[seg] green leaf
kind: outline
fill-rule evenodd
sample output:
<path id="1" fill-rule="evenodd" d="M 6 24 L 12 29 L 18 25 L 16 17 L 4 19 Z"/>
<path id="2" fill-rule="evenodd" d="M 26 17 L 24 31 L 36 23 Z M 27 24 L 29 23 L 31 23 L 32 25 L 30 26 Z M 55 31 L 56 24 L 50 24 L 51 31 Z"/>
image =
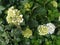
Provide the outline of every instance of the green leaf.
<path id="1" fill-rule="evenodd" d="M 0 1 L 1 3 L 1 0 Z"/>
<path id="2" fill-rule="evenodd" d="M 43 7 L 39 7 L 41 6 L 37 7 L 34 11 L 34 15 L 41 15 L 45 16 L 47 14 L 47 10 Z"/>
<path id="3" fill-rule="evenodd" d="M 37 2 L 44 5 L 44 4 L 49 2 L 50 1 L 52 0 L 36 0 Z"/>
<path id="4" fill-rule="evenodd" d="M 52 45 L 52 41 L 51 41 L 47 39 L 45 39 L 45 45 Z"/>
<path id="5" fill-rule="evenodd" d="M 6 9 L 4 7 L 0 5 L 0 13 L 2 13 L 2 10 Z"/>
<path id="6" fill-rule="evenodd" d="M 33 28 L 38 26 L 38 22 L 35 20 L 31 19 L 29 22 L 29 26 L 32 28 Z"/>
<path id="7" fill-rule="evenodd" d="M 60 45 L 60 36 L 58 36 L 56 40 L 56 45 Z"/>
<path id="8" fill-rule="evenodd" d="M 48 10 L 48 17 L 50 20 L 51 21 L 52 21 L 59 17 L 60 13 L 59 14 L 58 10 L 54 9 L 56 10 Z"/>

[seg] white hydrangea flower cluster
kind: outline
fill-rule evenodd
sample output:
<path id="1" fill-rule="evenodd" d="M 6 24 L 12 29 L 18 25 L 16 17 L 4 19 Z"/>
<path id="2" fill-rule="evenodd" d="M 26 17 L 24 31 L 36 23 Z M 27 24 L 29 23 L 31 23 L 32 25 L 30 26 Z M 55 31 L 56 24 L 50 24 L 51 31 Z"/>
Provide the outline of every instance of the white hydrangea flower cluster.
<path id="1" fill-rule="evenodd" d="M 56 28 L 54 24 L 50 23 L 45 24 L 47 25 L 48 29 L 48 34 L 50 34 L 54 33 L 55 29 Z"/>
<path id="2" fill-rule="evenodd" d="M 19 24 L 23 22 L 23 15 L 19 13 L 21 12 L 17 9 L 14 9 L 14 6 L 13 6 L 9 8 L 7 12 L 7 16 L 6 19 L 8 23 L 16 25 L 21 25 Z"/>
<path id="3" fill-rule="evenodd" d="M 55 29 L 56 28 L 54 24 L 50 23 L 45 24 L 47 25 L 39 25 L 38 28 L 39 35 L 43 35 L 52 34 L 54 33 Z"/>

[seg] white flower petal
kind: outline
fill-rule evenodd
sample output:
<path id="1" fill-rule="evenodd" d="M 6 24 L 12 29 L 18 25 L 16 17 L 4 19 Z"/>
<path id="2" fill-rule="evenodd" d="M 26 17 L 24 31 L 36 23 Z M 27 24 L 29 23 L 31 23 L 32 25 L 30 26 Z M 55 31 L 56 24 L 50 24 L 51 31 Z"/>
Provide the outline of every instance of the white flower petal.
<path id="1" fill-rule="evenodd" d="M 23 19 L 19 22 L 22 23 L 24 19 L 22 18 Z"/>
<path id="2" fill-rule="evenodd" d="M 48 34 L 50 34 L 54 33 L 55 29 L 56 28 L 54 24 L 50 23 L 45 24 L 47 25 L 48 29 Z"/>
<path id="3" fill-rule="evenodd" d="M 20 16 L 21 17 L 23 17 L 22 13 Z"/>

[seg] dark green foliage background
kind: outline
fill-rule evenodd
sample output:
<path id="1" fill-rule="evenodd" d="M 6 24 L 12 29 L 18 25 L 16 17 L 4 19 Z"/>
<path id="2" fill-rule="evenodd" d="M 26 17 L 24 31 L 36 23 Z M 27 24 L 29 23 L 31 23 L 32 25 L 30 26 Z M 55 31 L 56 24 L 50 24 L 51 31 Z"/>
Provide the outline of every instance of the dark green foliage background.
<path id="1" fill-rule="evenodd" d="M 60 21 L 58 21 L 58 17 L 60 16 L 60 0 L 54 0 L 58 3 L 58 7 L 56 8 L 50 5 L 50 2 L 53 0 L 0 0 L 0 45 L 60 45 Z M 28 39 L 23 37 L 21 33 L 21 30 L 15 26 L 13 25 L 8 24 L 6 20 L 6 15 L 7 17 L 6 12 L 6 10 L 10 7 L 12 6 L 16 6 L 14 7 L 18 9 L 20 10 L 21 10 L 21 11 L 24 16 L 24 20 L 25 20 L 21 25 L 22 29 L 25 29 L 28 25 L 30 28 L 30 30 L 31 28 L 33 32 L 33 36 Z M 37 25 L 44 24 L 49 23 L 47 22 L 51 22 L 56 25 L 56 29 L 54 34 L 50 35 L 42 36 L 39 35 L 36 28 L 39 26 Z M 27 3 L 25 2 L 30 3 L 31 3 L 31 6 L 30 11 L 26 11 L 24 8 L 23 3 Z M 50 9 L 51 12 L 49 12 Z"/>

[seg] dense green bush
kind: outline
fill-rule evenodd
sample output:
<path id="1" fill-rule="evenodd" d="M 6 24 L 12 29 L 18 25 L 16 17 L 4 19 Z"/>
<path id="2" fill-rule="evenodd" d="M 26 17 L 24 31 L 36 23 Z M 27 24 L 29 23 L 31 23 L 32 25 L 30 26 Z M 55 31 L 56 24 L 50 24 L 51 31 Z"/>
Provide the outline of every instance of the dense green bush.
<path id="1" fill-rule="evenodd" d="M 60 0 L 0 0 L 0 45 L 60 45 Z"/>

